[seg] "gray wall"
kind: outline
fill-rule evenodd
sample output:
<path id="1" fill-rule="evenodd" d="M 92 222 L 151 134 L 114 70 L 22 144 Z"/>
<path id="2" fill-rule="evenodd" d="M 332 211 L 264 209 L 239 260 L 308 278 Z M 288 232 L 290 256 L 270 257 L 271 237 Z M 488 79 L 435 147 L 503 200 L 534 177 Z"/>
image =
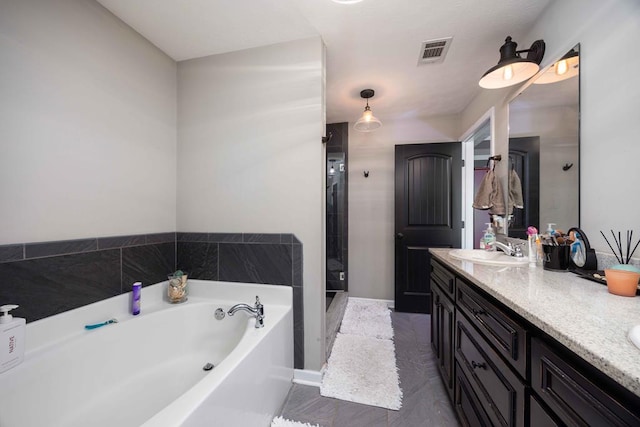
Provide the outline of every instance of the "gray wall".
<path id="1" fill-rule="evenodd" d="M 239 233 L 249 230 L 259 233 L 294 233 L 303 244 L 304 280 L 305 368 L 319 370 L 324 362 L 324 221 L 324 147 L 321 141 L 324 131 L 323 71 L 324 61 L 322 40 L 318 37 L 184 61 L 178 64 L 178 181 L 177 230 L 181 232 L 208 230 L 222 230 Z"/>
<path id="2" fill-rule="evenodd" d="M 89 237 L 163 232 L 176 229 L 176 63 L 96 2 L 83 0 L 2 1 L 0 8 L 0 56 L 2 62 L 0 84 L 0 193 L 4 208 L 0 210 L 0 244 L 84 238 Z"/>

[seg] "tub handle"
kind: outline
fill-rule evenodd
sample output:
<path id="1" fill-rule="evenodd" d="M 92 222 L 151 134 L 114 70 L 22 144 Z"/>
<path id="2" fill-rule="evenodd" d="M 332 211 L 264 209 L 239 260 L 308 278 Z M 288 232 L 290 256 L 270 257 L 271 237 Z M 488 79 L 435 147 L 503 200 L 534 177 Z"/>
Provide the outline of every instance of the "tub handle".
<path id="1" fill-rule="evenodd" d="M 229 315 L 232 316 L 238 311 L 245 311 L 249 313 L 256 318 L 255 328 L 262 328 L 264 325 L 264 308 L 260 301 L 258 296 L 256 296 L 256 301 L 253 307 L 243 303 L 237 304 L 230 308 L 228 312 Z"/>

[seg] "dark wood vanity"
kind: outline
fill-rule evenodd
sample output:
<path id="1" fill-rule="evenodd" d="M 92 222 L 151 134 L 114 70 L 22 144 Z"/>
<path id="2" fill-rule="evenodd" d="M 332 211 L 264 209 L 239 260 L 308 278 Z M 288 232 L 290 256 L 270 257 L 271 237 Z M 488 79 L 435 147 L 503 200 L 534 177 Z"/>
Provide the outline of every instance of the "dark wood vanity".
<path id="1" fill-rule="evenodd" d="M 468 426 L 640 426 L 640 397 L 618 383 L 485 291 L 468 277 L 463 277 L 443 260 L 433 257 L 431 263 L 432 310 L 431 332 L 432 346 L 436 355 L 441 376 L 461 424 Z"/>

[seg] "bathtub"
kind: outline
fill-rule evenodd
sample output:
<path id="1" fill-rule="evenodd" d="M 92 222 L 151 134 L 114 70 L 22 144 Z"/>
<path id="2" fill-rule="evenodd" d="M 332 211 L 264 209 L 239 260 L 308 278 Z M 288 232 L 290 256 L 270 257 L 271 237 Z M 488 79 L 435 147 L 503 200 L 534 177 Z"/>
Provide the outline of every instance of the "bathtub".
<path id="1" fill-rule="evenodd" d="M 129 315 L 130 293 L 122 295 L 28 324 L 26 335 L 26 356 L 22 364 L 0 375 L 0 427 L 85 426 L 142 426 L 146 427 L 205 426 L 268 426 L 283 404 L 292 381 L 293 363 L 292 291 L 290 287 L 189 280 L 189 297 L 187 302 L 175 306 L 165 301 L 166 282 L 143 288 L 141 315 Z M 233 305 L 242 302 L 253 305 L 256 295 L 260 296 L 265 312 L 265 328 L 255 329 L 255 320 L 243 311 L 216 321 L 214 313 L 219 306 L 226 311 Z M 115 317 L 120 322 L 92 330 L 85 330 L 83 325 L 102 322 Z M 202 369 L 208 362 L 216 365 L 210 372 Z"/>

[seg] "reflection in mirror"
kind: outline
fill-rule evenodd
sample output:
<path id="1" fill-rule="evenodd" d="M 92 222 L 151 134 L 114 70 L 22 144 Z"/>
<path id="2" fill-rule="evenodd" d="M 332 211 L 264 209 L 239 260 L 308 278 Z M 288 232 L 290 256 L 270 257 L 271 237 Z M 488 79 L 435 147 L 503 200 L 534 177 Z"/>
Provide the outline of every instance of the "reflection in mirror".
<path id="1" fill-rule="evenodd" d="M 550 222 L 556 224 L 555 228 L 566 231 L 573 226 L 579 226 L 579 44 L 562 58 L 536 77 L 533 83 L 509 103 L 509 169 L 520 179 L 523 203 L 523 209 L 515 208 L 509 223 L 508 236 L 526 239 L 526 230 L 529 225 L 535 225 L 542 233 Z M 517 184 L 510 187 L 510 191 L 517 190 Z M 515 180 L 509 179 L 510 185 Z"/>
<path id="2" fill-rule="evenodd" d="M 473 194 L 477 194 L 481 182 L 488 169 L 487 161 L 491 154 L 491 139 L 490 120 L 486 120 L 473 134 L 469 139 L 473 144 L 474 171 L 473 182 L 474 183 Z M 487 228 L 485 224 L 491 221 L 490 216 L 487 210 L 481 210 L 473 209 L 473 248 L 480 248 L 479 243 L 484 233 L 484 230 Z"/>

